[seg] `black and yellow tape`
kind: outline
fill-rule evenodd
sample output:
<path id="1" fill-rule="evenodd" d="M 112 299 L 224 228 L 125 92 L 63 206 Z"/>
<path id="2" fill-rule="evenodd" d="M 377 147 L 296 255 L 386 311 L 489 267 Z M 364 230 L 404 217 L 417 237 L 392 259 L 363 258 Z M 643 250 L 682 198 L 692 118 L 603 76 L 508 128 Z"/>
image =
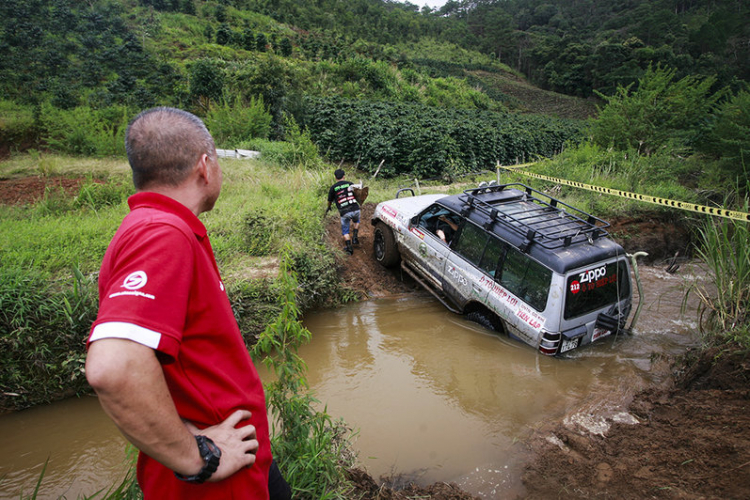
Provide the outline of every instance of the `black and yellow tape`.
<path id="1" fill-rule="evenodd" d="M 522 170 L 534 163 L 528 163 L 513 166 L 497 166 L 500 168 L 529 177 L 597 192 L 664 206 L 743 221 L 750 222 L 750 213 L 734 211 L 721 208 L 711 207 L 690 203 L 623 191 L 587 184 L 580 182 L 551 177 Z"/>

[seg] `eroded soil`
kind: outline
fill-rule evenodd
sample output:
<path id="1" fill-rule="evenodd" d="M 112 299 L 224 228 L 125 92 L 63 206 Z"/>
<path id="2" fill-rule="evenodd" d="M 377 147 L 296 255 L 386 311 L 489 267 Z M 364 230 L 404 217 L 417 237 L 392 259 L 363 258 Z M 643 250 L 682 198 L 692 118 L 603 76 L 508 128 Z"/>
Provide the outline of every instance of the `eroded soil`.
<path id="1" fill-rule="evenodd" d="M 682 359 L 663 363 L 671 375 L 661 385 L 648 388 L 634 396 L 627 410 L 629 416 L 624 423 L 612 422 L 606 433 L 592 433 L 572 419 L 550 422 L 528 437 L 526 444 L 533 453 L 523 476 L 527 499 L 573 498 L 622 499 L 750 499 L 750 358 L 714 348 L 703 352 L 691 351 Z M 416 289 L 415 284 L 398 273 L 384 270 L 372 259 L 372 228 L 369 223 L 374 205 L 364 204 L 360 229 L 361 244 L 350 257 L 341 252 L 338 261 L 340 275 L 347 285 L 365 298 L 407 293 Z M 614 220 L 611 231 L 629 252 L 643 250 L 649 253 L 647 261 L 654 265 L 665 265 L 686 255 L 690 233 L 677 225 L 649 219 Z M 468 499 L 474 498 L 453 484 L 438 483 L 425 487 L 412 486 L 396 489 L 388 487 L 388 478 L 378 478 L 379 483 L 364 471 L 357 469 L 349 472 L 353 487 L 349 497 L 359 499 L 405 499 L 409 498 Z M 0 204 L 28 203 L 42 198 L 47 187 L 75 192 L 80 181 L 60 178 L 27 178 L 14 180 L 0 180 Z M 333 249 L 342 247 L 338 217 L 329 215 L 325 239 Z"/>

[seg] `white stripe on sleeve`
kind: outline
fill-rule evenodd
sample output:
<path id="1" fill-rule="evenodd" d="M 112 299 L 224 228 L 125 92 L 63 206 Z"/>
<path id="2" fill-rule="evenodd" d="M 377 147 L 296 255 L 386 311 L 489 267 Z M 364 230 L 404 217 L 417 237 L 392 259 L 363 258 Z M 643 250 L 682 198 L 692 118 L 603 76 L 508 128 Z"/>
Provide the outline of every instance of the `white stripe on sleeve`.
<path id="1" fill-rule="evenodd" d="M 161 333 L 138 326 L 134 324 L 123 322 L 107 322 L 99 324 L 95 327 L 89 340 L 91 342 L 102 339 L 111 338 L 128 339 L 156 350 L 161 339 Z"/>

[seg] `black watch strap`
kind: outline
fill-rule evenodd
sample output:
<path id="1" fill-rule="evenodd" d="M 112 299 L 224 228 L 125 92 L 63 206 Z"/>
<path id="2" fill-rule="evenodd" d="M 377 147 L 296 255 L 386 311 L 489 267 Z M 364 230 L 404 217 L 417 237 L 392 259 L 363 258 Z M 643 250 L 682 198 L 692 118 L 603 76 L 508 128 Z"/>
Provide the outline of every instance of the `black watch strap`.
<path id="1" fill-rule="evenodd" d="M 197 474 L 190 476 L 185 476 L 175 472 L 175 476 L 179 479 L 184 481 L 201 484 L 211 477 L 218 467 L 220 462 L 221 451 L 210 438 L 202 435 L 196 435 L 195 437 L 200 454 L 204 461 L 204 465 L 201 470 Z"/>

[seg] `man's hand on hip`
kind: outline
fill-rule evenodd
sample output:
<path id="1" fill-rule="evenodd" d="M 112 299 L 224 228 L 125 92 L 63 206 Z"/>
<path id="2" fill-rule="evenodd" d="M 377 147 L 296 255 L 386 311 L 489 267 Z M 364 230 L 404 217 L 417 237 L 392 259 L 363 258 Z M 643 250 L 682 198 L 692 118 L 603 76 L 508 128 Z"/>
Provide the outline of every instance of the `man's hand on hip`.
<path id="1" fill-rule="evenodd" d="M 190 422 L 185 423 L 189 431 L 196 435 L 200 434 L 209 437 L 221 451 L 221 456 L 218 469 L 207 481 L 211 482 L 219 481 L 232 475 L 244 467 L 250 467 L 255 463 L 259 442 L 257 441 L 256 430 L 252 424 L 237 428 L 238 423 L 251 418 L 251 412 L 244 410 L 237 410 L 221 423 L 204 429 L 199 429 Z"/>

